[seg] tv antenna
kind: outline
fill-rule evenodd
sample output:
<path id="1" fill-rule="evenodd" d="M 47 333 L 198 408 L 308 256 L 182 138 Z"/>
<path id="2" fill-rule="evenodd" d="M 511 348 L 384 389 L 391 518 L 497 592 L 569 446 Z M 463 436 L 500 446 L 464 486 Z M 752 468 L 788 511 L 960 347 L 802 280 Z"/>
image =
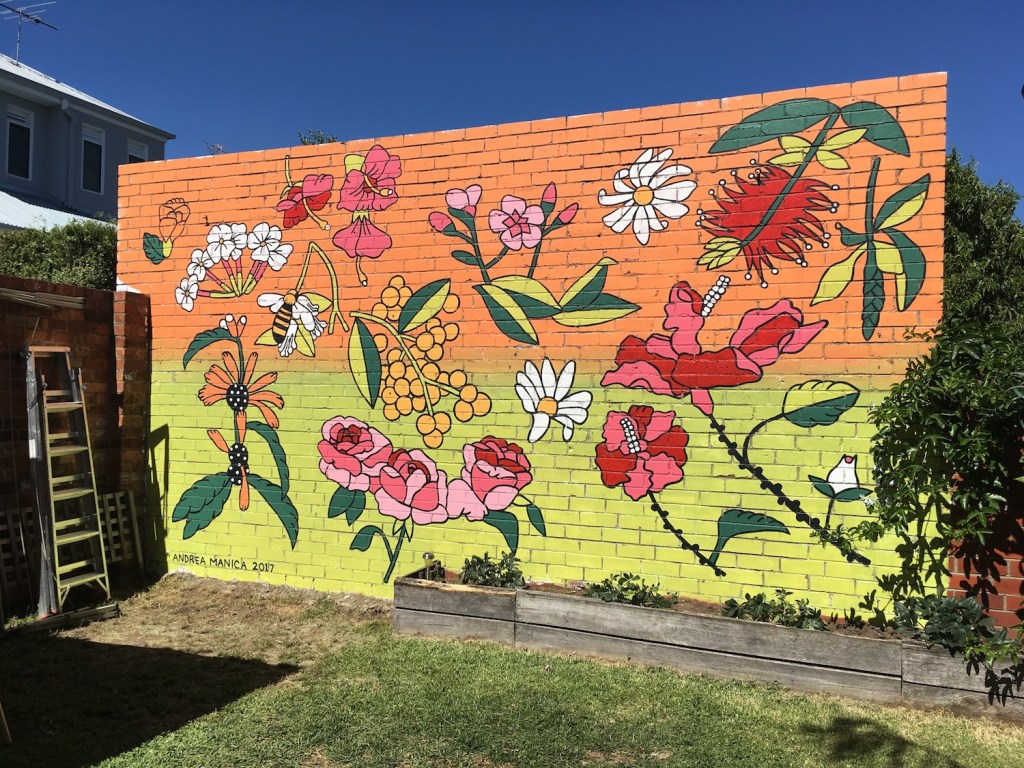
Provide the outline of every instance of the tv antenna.
<path id="1" fill-rule="evenodd" d="M 18 8 L 4 2 L 0 2 L 0 8 L 5 9 L 0 14 L 0 20 L 5 21 L 17 18 L 18 22 L 18 29 L 15 61 L 20 63 L 20 48 L 23 22 L 27 21 L 58 31 L 56 27 L 42 20 L 39 16 L 46 12 L 46 8 L 55 4 L 57 0 L 51 0 L 47 2 L 36 3 Z"/>
<path id="2" fill-rule="evenodd" d="M 207 148 L 211 155 L 222 154 L 226 152 L 225 148 L 222 144 L 214 143 L 207 142 L 206 140 L 201 140 Z"/>

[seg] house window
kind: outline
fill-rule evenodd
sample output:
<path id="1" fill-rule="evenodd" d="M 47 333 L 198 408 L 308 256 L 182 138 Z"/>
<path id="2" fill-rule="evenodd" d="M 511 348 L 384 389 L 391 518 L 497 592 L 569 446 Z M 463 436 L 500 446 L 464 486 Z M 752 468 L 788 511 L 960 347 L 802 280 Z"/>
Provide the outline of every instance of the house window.
<path id="1" fill-rule="evenodd" d="M 137 141 L 129 140 L 127 144 L 127 160 L 128 164 L 146 162 L 148 159 L 148 145 Z"/>
<path id="2" fill-rule="evenodd" d="M 103 190 L 103 169 L 104 131 L 87 125 L 83 125 L 82 172 L 82 186 L 84 190 L 101 194 Z"/>
<path id="3" fill-rule="evenodd" d="M 7 114 L 7 171 L 9 175 L 27 179 L 31 179 L 31 154 L 33 117 L 32 113 L 15 107 L 8 107 Z"/>

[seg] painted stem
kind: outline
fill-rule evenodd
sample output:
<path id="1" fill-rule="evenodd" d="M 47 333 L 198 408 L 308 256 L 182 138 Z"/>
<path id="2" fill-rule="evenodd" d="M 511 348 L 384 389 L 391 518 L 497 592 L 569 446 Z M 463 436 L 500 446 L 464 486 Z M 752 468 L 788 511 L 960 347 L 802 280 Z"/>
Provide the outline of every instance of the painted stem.
<path id="1" fill-rule="evenodd" d="M 497 259 L 490 264 L 485 264 L 479 245 L 478 233 L 476 227 L 474 217 L 467 217 L 467 226 L 470 232 L 470 237 L 467 241 L 473 248 L 481 274 L 481 277 L 485 284 L 489 284 L 491 281 L 487 270 L 497 262 Z"/>
<path id="2" fill-rule="evenodd" d="M 829 527 L 831 515 L 834 510 L 836 500 L 835 498 L 831 498 L 828 506 L 825 521 L 825 526 L 826 530 Z"/>
<path id="3" fill-rule="evenodd" d="M 745 247 L 757 237 L 769 223 L 797 182 L 801 177 L 821 146 L 825 142 L 828 132 L 833 128 L 839 117 L 839 112 L 835 111 L 828 118 L 825 124 L 809 147 L 804 159 L 794 172 L 789 180 L 777 196 L 759 223 L 741 242 L 741 247 Z"/>
<path id="4" fill-rule="evenodd" d="M 690 551 L 694 554 L 700 564 L 712 568 L 716 576 L 722 577 L 726 575 L 725 571 L 720 568 L 703 555 L 698 545 L 690 543 L 684 536 L 681 530 L 675 527 L 671 522 L 667 512 L 659 503 L 653 492 L 649 492 L 648 495 L 652 505 L 652 510 L 658 514 L 662 521 L 663 527 L 674 535 L 679 542 L 682 549 Z"/>
<path id="5" fill-rule="evenodd" d="M 742 457 L 743 461 L 749 464 L 749 451 L 753 437 L 762 429 L 773 422 L 785 417 L 785 413 L 780 413 L 758 423 L 748 434 L 744 441 L 742 449 Z"/>
<path id="6" fill-rule="evenodd" d="M 406 524 L 403 524 L 399 531 L 398 537 L 393 551 L 385 536 L 381 536 L 388 551 L 390 561 L 389 566 L 383 578 L 383 583 L 388 583 L 396 566 L 403 542 L 407 536 Z"/>
<path id="7" fill-rule="evenodd" d="M 772 483 L 765 475 L 762 468 L 746 460 L 738 445 L 726 433 L 724 427 L 712 414 L 707 414 L 712 427 L 717 432 L 719 441 L 725 444 L 730 455 L 737 463 L 740 469 L 748 472 L 760 482 L 762 489 L 767 490 L 775 496 L 778 504 L 784 506 L 795 514 L 797 521 L 805 524 L 818 534 L 820 539 L 835 547 L 851 562 L 857 562 L 864 565 L 870 565 L 870 560 L 856 551 L 848 541 L 836 539 L 827 528 L 822 526 L 818 518 L 812 518 L 802 507 L 801 503 L 788 497 L 784 492 L 780 483 Z"/>

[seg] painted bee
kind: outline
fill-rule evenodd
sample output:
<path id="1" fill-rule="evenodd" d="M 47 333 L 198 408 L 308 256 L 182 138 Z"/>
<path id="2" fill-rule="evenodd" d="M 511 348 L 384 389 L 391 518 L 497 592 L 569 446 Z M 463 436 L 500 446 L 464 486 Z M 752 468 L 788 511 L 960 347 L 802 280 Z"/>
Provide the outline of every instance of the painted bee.
<path id="1" fill-rule="evenodd" d="M 270 333 L 274 343 L 278 346 L 279 354 L 283 357 L 289 356 L 302 344 L 301 354 L 309 356 L 314 354 L 313 342 L 322 334 L 327 324 L 317 318 L 320 308 L 306 295 L 290 291 L 285 294 L 267 293 L 259 296 L 257 303 L 275 313 Z M 297 340 L 298 334 L 302 334 L 303 339 Z"/>

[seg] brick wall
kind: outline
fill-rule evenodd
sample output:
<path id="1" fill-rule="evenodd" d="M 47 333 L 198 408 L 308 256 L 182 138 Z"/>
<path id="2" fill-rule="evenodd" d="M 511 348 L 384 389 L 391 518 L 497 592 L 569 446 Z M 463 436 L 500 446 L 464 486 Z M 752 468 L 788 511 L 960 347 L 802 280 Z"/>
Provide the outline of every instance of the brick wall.
<path id="1" fill-rule="evenodd" d="M 148 391 L 148 299 L 143 295 L 108 292 L 50 283 L 0 276 L 0 289 L 82 298 L 83 308 L 48 310 L 0 297 L 3 322 L 0 326 L 0 357 L 4 362 L 0 380 L 0 485 L 0 528 L 9 532 L 18 526 L 18 510 L 33 507 L 32 475 L 29 465 L 25 387 L 25 352 L 30 345 L 69 346 L 72 352 L 72 364 L 82 368 L 86 389 L 87 412 L 99 493 L 130 489 L 141 502 L 145 488 L 145 419 Z M 25 571 L 22 556 L 11 550 L 9 540 L 3 554 L 6 578 Z M 18 601 L 28 586 L 20 580 L 3 584 L 5 602 Z M 28 519 L 20 521 L 27 531 Z"/>
<path id="2" fill-rule="evenodd" d="M 857 553 L 819 544 L 817 533 L 864 519 L 871 489 L 868 412 L 922 349 L 904 330 L 933 328 L 941 315 L 945 75 L 931 74 L 462 130 L 144 164 L 124 168 L 120 179 L 119 276 L 152 298 L 154 485 L 148 499 L 171 567 L 203 574 L 390 595 L 392 579 L 417 567 L 429 551 L 457 568 L 466 556 L 516 549 L 528 578 L 562 582 L 632 571 L 689 596 L 716 601 L 775 588 L 793 589 L 827 611 L 851 607 L 897 559 L 890 541 Z"/>

